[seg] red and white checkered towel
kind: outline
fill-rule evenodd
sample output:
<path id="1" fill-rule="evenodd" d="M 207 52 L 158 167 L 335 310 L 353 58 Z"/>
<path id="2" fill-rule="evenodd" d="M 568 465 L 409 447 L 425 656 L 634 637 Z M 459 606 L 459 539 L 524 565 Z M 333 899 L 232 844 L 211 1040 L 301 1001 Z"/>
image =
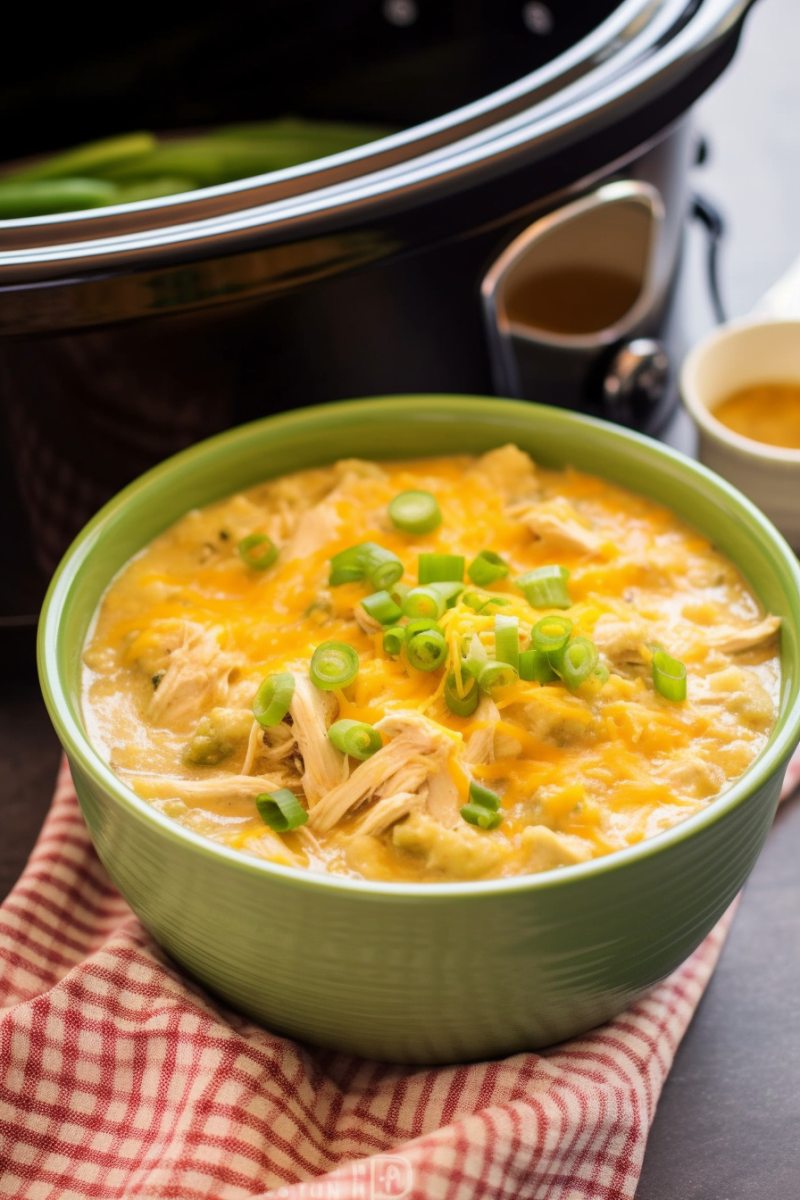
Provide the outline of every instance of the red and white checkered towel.
<path id="1" fill-rule="evenodd" d="M 274 1035 L 225 1009 L 182 975 L 157 947 L 114 889 L 92 851 L 66 767 L 61 772 L 50 814 L 23 877 L 0 910 L 0 1196 L 32 1200 L 81 1200 L 141 1196 L 172 1200 L 224 1200 L 266 1196 L 297 1200 L 481 1200 L 534 1197 L 538 1200 L 616 1200 L 633 1196 L 657 1099 L 679 1043 L 710 977 L 731 920 L 730 911 L 682 968 L 612 1023 L 554 1049 L 476 1065 L 428 1069 L 377 1064 L 314 1049 Z M 800 782 L 800 761 L 790 769 L 792 787 Z"/>

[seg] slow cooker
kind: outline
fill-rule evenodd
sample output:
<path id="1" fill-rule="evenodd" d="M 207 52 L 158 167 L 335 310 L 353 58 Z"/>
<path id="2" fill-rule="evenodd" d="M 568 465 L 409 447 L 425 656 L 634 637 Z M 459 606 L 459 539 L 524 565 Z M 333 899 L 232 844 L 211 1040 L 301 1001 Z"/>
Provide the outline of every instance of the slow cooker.
<path id="1" fill-rule="evenodd" d="M 0 624 L 14 640 L 38 601 L 39 588 L 78 529 L 123 484 L 171 452 L 231 424 L 288 407 L 388 392 L 496 393 L 568 406 L 657 434 L 670 414 L 679 347 L 678 277 L 689 197 L 688 170 L 696 150 L 687 111 L 731 59 L 750 0 L 547 0 L 295 0 L 285 3 L 236 4 L 186 23 L 176 6 L 137 5 L 134 28 L 76 27 L 68 11 L 14 16 L 17 45 L 36 44 L 36 56 L 7 56 L 0 88 L 0 160 L 9 161 L 126 130 L 182 131 L 287 113 L 381 123 L 397 131 L 366 146 L 287 170 L 158 200 L 82 212 L 0 222 L 0 396 L 6 420 L 0 492 L 13 521 L 12 569 L 0 585 Z"/>

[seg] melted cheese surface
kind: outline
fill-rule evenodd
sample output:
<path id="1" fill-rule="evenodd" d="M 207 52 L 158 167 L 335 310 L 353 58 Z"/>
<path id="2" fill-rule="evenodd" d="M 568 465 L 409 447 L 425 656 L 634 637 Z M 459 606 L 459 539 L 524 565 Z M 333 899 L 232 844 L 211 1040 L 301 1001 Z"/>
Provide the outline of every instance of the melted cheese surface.
<path id="1" fill-rule="evenodd" d="M 454 457 L 375 465 L 353 461 L 277 479 L 187 515 L 127 565 L 107 591 L 85 651 L 84 713 L 93 742 L 128 786 L 171 817 L 209 838 L 276 862 L 382 880 L 421 881 L 487 878 L 559 868 L 633 845 L 702 809 L 739 777 L 762 749 L 774 724 L 779 681 L 777 620 L 766 615 L 737 571 L 706 540 L 661 506 L 577 471 L 542 471 L 513 446 L 476 458 Z M 417 584 L 417 556 L 423 552 L 463 554 L 468 562 L 488 548 L 508 562 L 510 575 L 485 590 L 510 602 L 478 614 L 461 599 L 439 619 L 451 652 L 450 667 L 425 673 L 382 651 L 383 632 L 359 608 L 370 588 L 364 581 L 328 586 L 331 555 L 371 540 L 402 558 L 406 585 Z M 447 668 L 458 670 L 464 645 L 477 636 L 492 659 L 495 611 L 518 617 L 522 650 L 529 644 L 531 626 L 550 610 L 533 609 L 513 580 L 536 566 L 566 566 L 573 633 L 594 640 L 610 676 L 575 689 L 518 680 L 487 695 L 470 718 L 451 714 L 443 695 Z M 357 650 L 361 667 L 353 685 L 322 694 L 306 678 L 313 649 L 329 639 L 347 643 Z M 444 520 L 432 533 L 412 536 L 393 527 L 386 510 L 393 497 L 409 488 L 430 491 L 437 498 Z M 265 731 L 252 718 L 252 702 L 261 679 L 282 670 L 299 680 L 288 719 Z M 325 731 L 341 717 L 379 724 L 384 749 L 363 764 L 334 750 Z M 309 811 L 309 824 L 283 836 L 271 831 L 257 814 L 256 795 L 287 786 Z M 654 645 L 686 663 L 689 695 L 681 704 L 664 699 L 653 687 L 651 659 Z M 472 778 L 501 797 L 502 825 L 490 831 L 473 827 L 460 816 Z M 255 532 L 267 534 L 281 549 L 275 565 L 255 571 L 236 553 L 240 539 Z"/>

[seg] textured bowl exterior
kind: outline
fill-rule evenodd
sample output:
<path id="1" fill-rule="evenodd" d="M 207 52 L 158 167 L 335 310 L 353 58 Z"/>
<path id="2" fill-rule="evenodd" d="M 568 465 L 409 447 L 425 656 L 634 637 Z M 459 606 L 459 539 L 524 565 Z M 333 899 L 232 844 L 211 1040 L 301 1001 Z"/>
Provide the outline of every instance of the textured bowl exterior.
<path id="1" fill-rule="evenodd" d="M 788 757 L 800 737 L 800 571 L 786 544 L 757 510 L 721 480 L 654 442 L 563 411 L 492 399 L 431 396 L 354 402 L 271 418 L 206 442 L 150 472 L 103 510 L 69 551 L 50 589 L 40 629 L 40 667 L 45 699 L 71 762 L 79 799 L 101 861 L 140 919 L 178 963 L 226 1002 L 277 1031 L 347 1052 L 393 1061 L 446 1062 L 499 1056 L 556 1042 L 605 1021 L 675 968 L 702 940 L 745 881 L 770 827 Z M 667 504 L 709 535 L 738 564 L 768 608 L 784 617 L 782 698 L 779 720 L 769 746 L 739 782 L 706 810 L 659 837 L 602 859 L 538 876 L 468 884 L 394 885 L 330 878 L 268 864 L 205 841 L 155 811 L 121 785 L 88 743 L 80 711 L 80 651 L 102 591 L 128 558 L 187 510 L 274 475 L 354 454 L 379 458 L 482 450 L 514 439 L 540 462 L 594 471 Z"/>

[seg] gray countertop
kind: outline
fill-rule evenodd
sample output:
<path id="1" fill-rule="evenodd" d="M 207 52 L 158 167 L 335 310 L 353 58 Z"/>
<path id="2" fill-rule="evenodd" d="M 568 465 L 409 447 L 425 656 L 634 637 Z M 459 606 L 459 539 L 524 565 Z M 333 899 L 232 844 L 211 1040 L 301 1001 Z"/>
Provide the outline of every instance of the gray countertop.
<path id="1" fill-rule="evenodd" d="M 790 1200 L 800 1194 L 800 875 L 800 800 L 783 809 L 750 881 L 719 964 L 680 1050 L 663 1092 L 651 1134 L 638 1194 L 641 1200 Z M 724 211 L 729 226 L 721 258 L 722 287 L 731 316 L 748 311 L 800 253 L 800 0 L 759 0 L 749 17 L 738 55 L 728 71 L 696 108 L 696 126 L 708 139 L 712 155 L 696 176 L 696 184 Z M 11 887 L 33 843 L 48 804 L 60 752 L 30 669 L 7 675 L 0 689 L 0 761 L 3 765 L 4 836 L 0 840 L 0 896 Z M 693 339 L 711 326 L 699 234 L 692 234 L 689 243 L 687 323 Z"/>

